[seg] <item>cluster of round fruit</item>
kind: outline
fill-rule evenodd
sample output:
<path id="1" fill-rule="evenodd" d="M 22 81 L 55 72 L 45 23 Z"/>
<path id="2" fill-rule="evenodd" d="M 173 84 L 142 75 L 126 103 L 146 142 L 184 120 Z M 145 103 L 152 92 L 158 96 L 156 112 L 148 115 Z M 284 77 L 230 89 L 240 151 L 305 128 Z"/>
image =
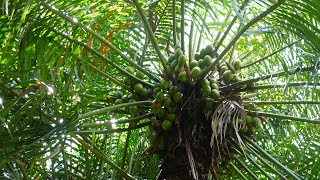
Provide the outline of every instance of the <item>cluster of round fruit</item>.
<path id="1" fill-rule="evenodd" d="M 161 126 L 164 131 L 169 131 L 174 123 L 176 119 L 177 111 L 180 104 L 182 103 L 183 95 L 179 90 L 180 89 L 176 86 L 171 84 L 171 81 L 163 79 L 160 83 L 156 84 L 156 86 L 153 91 L 153 95 L 155 99 L 153 105 L 152 111 L 156 117 L 156 119 L 160 121 L 161 122 Z"/>
<path id="2" fill-rule="evenodd" d="M 237 71 L 238 73 L 241 67 L 241 61 L 239 60 L 233 60 L 231 63 L 225 62 L 220 65 L 219 66 L 219 73 L 222 78 L 223 82 L 227 85 L 228 84 L 237 82 L 241 81 L 241 79 L 239 75 L 236 75 Z M 245 86 L 241 86 L 240 88 L 245 88 Z"/>
<path id="3" fill-rule="evenodd" d="M 125 77 L 123 81 L 125 85 L 129 86 L 133 92 L 134 99 L 139 100 L 144 100 L 149 98 L 150 94 L 151 94 L 149 89 L 145 87 L 140 83 L 133 82 L 130 78 L 126 77 Z M 145 78 L 145 74 L 139 71 L 135 71 L 135 69 L 129 66 L 128 66 L 124 69 L 128 72 L 133 75 L 142 80 Z"/>
<path id="4" fill-rule="evenodd" d="M 259 117 L 255 116 L 246 115 L 246 121 L 245 126 L 240 129 L 240 132 L 247 133 L 247 132 L 254 133 L 257 129 L 261 129 L 262 127 L 261 121 Z"/>
<path id="5" fill-rule="evenodd" d="M 214 49 L 212 45 L 207 45 L 206 47 L 200 50 L 200 53 L 196 53 L 194 56 L 194 60 L 192 60 L 189 65 L 189 66 L 191 73 L 191 77 L 194 79 L 198 78 L 202 71 L 213 62 L 214 53 Z"/>

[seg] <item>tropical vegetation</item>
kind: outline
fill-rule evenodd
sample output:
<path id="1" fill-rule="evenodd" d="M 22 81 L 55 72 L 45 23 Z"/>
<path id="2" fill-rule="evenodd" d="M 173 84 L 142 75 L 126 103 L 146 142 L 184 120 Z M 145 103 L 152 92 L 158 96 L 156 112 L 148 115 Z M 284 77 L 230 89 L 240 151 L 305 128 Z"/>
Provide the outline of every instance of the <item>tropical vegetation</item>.
<path id="1" fill-rule="evenodd" d="M 316 179 L 320 177 L 320 134 L 320 78 L 320 4 L 318 0 L 209 0 L 161 0 L 149 1 L 127 0 L 103 1 L 81 0 L 26 0 L 5 0 L 1 2 L 0 19 L 0 179 Z"/>

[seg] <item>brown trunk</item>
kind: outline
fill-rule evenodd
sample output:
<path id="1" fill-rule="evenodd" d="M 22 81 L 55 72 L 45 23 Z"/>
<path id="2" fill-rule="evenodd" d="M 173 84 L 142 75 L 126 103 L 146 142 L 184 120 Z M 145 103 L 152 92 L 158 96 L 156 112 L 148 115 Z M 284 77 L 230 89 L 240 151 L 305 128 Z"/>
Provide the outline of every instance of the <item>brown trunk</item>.
<path id="1" fill-rule="evenodd" d="M 188 155 L 193 157 L 195 169 L 197 171 L 198 179 L 208 179 L 208 175 L 210 168 L 212 152 L 210 145 L 210 141 L 212 133 L 210 121 L 206 120 L 203 113 L 196 111 L 201 108 L 195 108 L 191 109 L 190 107 L 183 110 L 181 118 L 179 121 L 179 126 L 174 128 L 166 137 L 168 143 L 166 152 L 162 153 L 162 163 L 160 167 L 161 171 L 158 177 L 159 180 L 162 179 L 190 180 L 195 179 L 192 173 L 191 166 Z M 190 146 L 187 145 L 189 141 Z M 188 149 L 185 147 L 189 147 Z"/>

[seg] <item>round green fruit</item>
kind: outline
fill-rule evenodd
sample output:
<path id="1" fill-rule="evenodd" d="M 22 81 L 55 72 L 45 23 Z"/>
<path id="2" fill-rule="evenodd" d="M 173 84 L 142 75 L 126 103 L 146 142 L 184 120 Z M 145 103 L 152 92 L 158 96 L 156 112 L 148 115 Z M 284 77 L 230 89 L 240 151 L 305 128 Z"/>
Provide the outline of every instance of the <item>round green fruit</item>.
<path id="1" fill-rule="evenodd" d="M 227 84 L 233 79 L 235 75 L 229 70 L 226 70 L 223 74 L 223 81 Z"/>
<path id="2" fill-rule="evenodd" d="M 218 84 L 218 81 L 215 79 L 210 79 L 210 84 Z"/>
<path id="3" fill-rule="evenodd" d="M 172 102 L 170 98 L 170 96 L 169 98 L 168 96 L 164 98 L 163 105 L 165 108 L 169 108 L 172 104 Z"/>
<path id="4" fill-rule="evenodd" d="M 246 123 L 248 124 L 252 124 L 253 122 L 253 118 L 251 116 L 247 115 L 246 118 Z"/>
<path id="5" fill-rule="evenodd" d="M 216 100 L 220 98 L 220 94 L 219 90 L 215 89 L 212 89 L 211 94 L 212 99 Z"/>
<path id="6" fill-rule="evenodd" d="M 212 59 L 210 55 L 206 55 L 203 60 L 203 62 L 204 66 L 208 66 L 211 65 L 212 61 Z"/>
<path id="7" fill-rule="evenodd" d="M 186 73 L 185 71 L 181 71 L 178 76 L 178 80 L 179 80 L 183 82 L 187 82 L 187 78 Z"/>
<path id="8" fill-rule="evenodd" d="M 116 91 L 116 95 L 118 99 L 119 98 L 120 99 L 123 95 L 124 94 L 120 91 Z"/>
<path id="9" fill-rule="evenodd" d="M 131 74 L 134 74 L 135 71 L 133 67 L 129 66 L 128 65 L 125 69 L 125 71 L 126 71 Z"/>
<path id="10" fill-rule="evenodd" d="M 211 87 L 210 86 L 206 86 L 202 88 L 201 87 L 201 91 L 200 89 L 202 95 L 205 96 L 209 95 L 211 92 Z"/>
<path id="11" fill-rule="evenodd" d="M 140 79 L 144 79 L 145 78 L 145 74 L 140 71 L 137 71 L 136 73 L 136 77 Z"/>
<path id="12" fill-rule="evenodd" d="M 189 67 L 192 71 L 193 68 L 198 66 L 198 64 L 199 66 L 198 61 L 195 60 L 191 61 L 191 62 L 189 66 Z"/>
<path id="13" fill-rule="evenodd" d="M 208 45 L 205 47 L 205 51 L 207 55 L 209 55 L 213 53 L 214 49 L 212 45 L 210 45 L 212 44 Z"/>
<path id="14" fill-rule="evenodd" d="M 199 53 L 195 53 L 197 54 L 194 54 L 194 59 L 198 61 L 201 57 Z"/>
<path id="15" fill-rule="evenodd" d="M 147 98 L 149 93 L 148 89 L 144 88 L 143 89 L 140 94 L 142 94 L 140 95 L 144 98 Z"/>
<path id="16" fill-rule="evenodd" d="M 176 67 L 178 63 L 178 61 L 177 60 L 173 60 L 170 65 L 171 70 L 174 70 Z"/>
<path id="17" fill-rule="evenodd" d="M 164 80 L 161 80 L 160 84 L 160 88 L 164 90 L 168 90 L 170 86 L 170 81 L 166 80 L 162 79 Z"/>
<path id="18" fill-rule="evenodd" d="M 124 84 L 128 86 L 131 86 L 132 82 L 129 78 L 125 77 L 123 80 Z"/>
<path id="19" fill-rule="evenodd" d="M 228 67 L 226 65 L 222 65 L 220 68 L 220 73 L 223 74 L 227 69 L 228 71 Z"/>
<path id="20" fill-rule="evenodd" d="M 198 62 L 199 67 L 203 69 L 205 66 L 204 60 L 202 59 L 201 58 Z"/>
<path id="21" fill-rule="evenodd" d="M 201 82 L 201 87 L 204 88 L 210 86 L 210 81 L 207 79 L 203 79 Z"/>
<path id="22" fill-rule="evenodd" d="M 175 103 L 179 103 L 182 102 L 183 95 L 181 94 L 183 93 L 177 92 L 178 93 L 174 94 L 173 100 Z"/>
<path id="23" fill-rule="evenodd" d="M 166 117 L 164 116 L 167 114 L 165 109 L 164 108 L 160 108 L 158 115 L 159 119 L 160 118 Z"/>
<path id="24" fill-rule="evenodd" d="M 172 86 L 169 91 L 169 94 L 173 96 L 175 94 L 178 92 L 179 92 L 179 88 L 176 86 Z"/>
<path id="25" fill-rule="evenodd" d="M 167 120 L 171 121 L 172 123 L 175 122 L 176 118 L 176 115 L 173 113 L 171 113 L 167 116 Z"/>
<path id="26" fill-rule="evenodd" d="M 141 83 L 137 83 L 136 85 L 135 83 L 134 89 L 137 94 L 141 94 L 144 88 L 142 84 Z"/>
<path id="27" fill-rule="evenodd" d="M 211 85 L 210 83 L 210 87 L 213 89 L 215 89 L 219 90 L 219 88 L 218 84 L 214 83 L 212 83 Z"/>
<path id="28" fill-rule="evenodd" d="M 116 99 L 115 104 L 121 104 L 123 102 L 122 99 Z"/>
<path id="29" fill-rule="evenodd" d="M 234 60 L 232 64 L 233 66 L 236 71 L 239 70 L 240 70 L 241 66 L 241 61 L 239 60 L 235 60 L 235 62 Z"/>
<path id="30" fill-rule="evenodd" d="M 258 117 L 254 117 L 252 118 L 253 124 L 253 126 L 258 129 L 261 129 L 262 127 L 261 121 Z"/>
<path id="31" fill-rule="evenodd" d="M 205 49 L 201 49 L 200 52 L 200 58 L 204 58 L 206 54 L 206 53 Z"/>
<path id="32" fill-rule="evenodd" d="M 156 99 L 156 102 L 162 102 L 164 99 L 164 92 L 163 91 L 159 91 L 156 95 L 155 99 L 156 97 L 155 101 Z"/>
<path id="33" fill-rule="evenodd" d="M 198 78 L 201 72 L 201 68 L 199 67 L 194 67 L 191 71 L 191 77 L 195 79 L 196 78 Z"/>
<path id="34" fill-rule="evenodd" d="M 174 59 L 175 61 L 175 56 L 176 55 L 172 54 L 168 57 L 168 63 L 171 63 Z"/>
<path id="35" fill-rule="evenodd" d="M 178 59 L 179 57 L 179 56 L 183 55 L 183 53 L 181 49 L 179 48 L 177 48 L 175 52 L 175 58 Z"/>
<path id="36" fill-rule="evenodd" d="M 162 90 L 158 87 L 157 87 L 155 88 L 154 88 L 153 92 L 153 96 L 156 97 L 156 94 L 160 91 Z"/>
<path id="37" fill-rule="evenodd" d="M 151 109 L 154 114 L 154 115 L 158 116 L 160 112 L 161 108 L 153 108 Z"/>
<path id="38" fill-rule="evenodd" d="M 175 73 L 178 73 L 183 71 L 184 67 L 185 66 L 179 66 L 179 65 L 178 63 L 174 70 Z"/>
<path id="39" fill-rule="evenodd" d="M 180 55 L 178 59 L 178 66 L 181 67 L 185 65 L 187 57 L 184 55 Z"/>
<path id="40" fill-rule="evenodd" d="M 172 122 L 168 120 L 164 120 L 162 123 L 162 129 L 166 131 L 167 131 L 171 130 L 172 126 Z"/>
<path id="41" fill-rule="evenodd" d="M 129 99 L 127 95 L 125 95 L 121 97 L 121 100 L 124 102 L 128 102 Z"/>

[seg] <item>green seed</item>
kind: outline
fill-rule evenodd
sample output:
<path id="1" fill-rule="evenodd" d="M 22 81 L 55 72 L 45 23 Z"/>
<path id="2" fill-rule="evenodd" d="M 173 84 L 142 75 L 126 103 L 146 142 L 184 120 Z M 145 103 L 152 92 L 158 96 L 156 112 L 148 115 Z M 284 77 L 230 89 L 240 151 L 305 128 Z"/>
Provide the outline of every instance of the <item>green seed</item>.
<path id="1" fill-rule="evenodd" d="M 136 72 L 136 77 L 140 79 L 144 79 L 145 78 L 145 74 L 139 71 Z"/>
<path id="2" fill-rule="evenodd" d="M 191 62 L 189 66 L 189 67 L 192 71 L 193 68 L 198 66 L 198 61 L 195 60 L 191 61 Z"/>
<path id="3" fill-rule="evenodd" d="M 209 95 L 211 92 L 211 88 L 208 84 L 208 86 L 206 86 L 202 88 L 201 87 L 201 91 L 200 89 L 202 95 L 205 96 Z"/>
<path id="4" fill-rule="evenodd" d="M 204 88 L 210 86 L 210 81 L 207 79 L 203 79 L 203 81 L 201 83 L 201 87 Z"/>
<path id="5" fill-rule="evenodd" d="M 203 59 L 200 59 L 198 62 L 199 67 L 203 69 L 204 67 L 205 69 L 205 64 Z"/>
<path id="6" fill-rule="evenodd" d="M 172 125 L 171 121 L 167 120 L 164 120 L 162 123 L 162 129 L 166 131 L 167 131 L 171 130 L 172 126 Z"/>
<path id="7" fill-rule="evenodd" d="M 161 80 L 160 84 L 160 88 L 164 90 L 168 90 L 170 86 L 170 81 L 164 80 L 165 79 Z"/>
<path id="8" fill-rule="evenodd" d="M 218 84 L 214 83 L 213 83 L 209 86 L 213 89 L 215 89 L 219 90 L 219 88 Z"/>
<path id="9" fill-rule="evenodd" d="M 143 90 L 144 89 L 142 84 L 141 83 L 137 83 L 136 85 L 135 83 L 134 89 L 137 94 L 141 94 Z"/>
<path id="10" fill-rule="evenodd" d="M 175 52 L 175 58 L 178 59 L 179 57 L 179 56 L 183 55 L 183 53 L 181 49 L 179 48 L 177 48 Z"/>
<path id="11" fill-rule="evenodd" d="M 212 59 L 210 55 L 206 55 L 203 60 L 203 62 L 204 66 L 208 66 L 211 65 L 212 61 Z"/>
<path id="12" fill-rule="evenodd" d="M 170 65 L 171 70 L 174 70 L 178 63 L 178 61 L 177 60 L 173 60 Z"/>
<path id="13" fill-rule="evenodd" d="M 187 82 L 187 78 L 186 73 L 185 71 L 181 71 L 178 76 L 178 80 L 179 80 L 183 82 Z"/>
<path id="14" fill-rule="evenodd" d="M 173 121 L 174 123 L 176 119 L 176 115 L 174 113 L 170 113 L 167 117 L 167 119 L 173 123 Z"/>
<path id="15" fill-rule="evenodd" d="M 131 86 L 132 82 L 129 78 L 125 77 L 123 80 L 124 84 L 128 86 Z"/>
<path id="16" fill-rule="evenodd" d="M 201 72 L 201 68 L 199 67 L 194 67 L 191 71 L 191 77 L 195 79 L 196 78 L 198 78 Z"/>
<path id="17" fill-rule="evenodd" d="M 200 52 L 200 58 L 204 58 L 206 54 L 206 53 L 205 49 L 201 49 Z"/>
<path id="18" fill-rule="evenodd" d="M 194 59 L 198 61 L 201 57 L 199 53 L 195 53 L 197 54 L 194 54 Z"/>
<path id="19" fill-rule="evenodd" d="M 164 92 L 163 91 L 159 91 L 156 95 L 156 102 L 162 102 L 164 99 Z"/>
<path id="20" fill-rule="evenodd" d="M 235 62 L 234 60 L 232 64 L 233 66 L 236 71 L 239 70 L 240 70 L 241 66 L 241 61 L 239 60 L 235 60 Z"/>
<path id="21" fill-rule="evenodd" d="M 171 107 L 172 103 L 171 98 L 170 100 L 170 96 L 169 98 L 168 96 L 164 98 L 163 105 L 166 109 L 167 108 Z"/>
<path id="22" fill-rule="evenodd" d="M 210 45 L 212 44 L 208 45 L 205 47 L 205 51 L 207 55 L 209 55 L 213 53 L 214 49 L 212 45 Z"/>
<path id="23" fill-rule="evenodd" d="M 131 74 L 134 74 L 135 71 L 133 67 L 129 66 L 128 65 L 125 69 L 125 71 L 126 71 Z"/>
<path id="24" fill-rule="evenodd" d="M 222 65 L 220 69 L 220 73 L 223 74 L 227 69 L 228 71 L 228 67 L 226 65 Z"/>
<path id="25" fill-rule="evenodd" d="M 212 99 L 216 100 L 220 98 L 220 92 L 216 89 L 212 89 L 211 94 Z"/>
<path id="26" fill-rule="evenodd" d="M 180 55 L 178 59 L 178 66 L 181 67 L 185 65 L 186 61 L 186 59 L 187 59 L 185 55 Z"/>
<path id="27" fill-rule="evenodd" d="M 154 88 L 153 92 L 153 96 L 156 97 L 156 94 L 160 91 L 162 90 L 158 87 L 157 87 L 155 88 Z"/>
<path id="28" fill-rule="evenodd" d="M 179 92 L 175 93 L 177 94 L 174 94 L 173 100 L 175 103 L 179 103 L 183 101 L 182 100 L 183 95 Z"/>
<path id="29" fill-rule="evenodd" d="M 226 70 L 223 74 L 223 81 L 227 84 L 229 84 L 232 79 L 234 78 L 234 74 L 229 70 Z"/>
<path id="30" fill-rule="evenodd" d="M 172 54 L 168 57 L 168 63 L 171 63 L 174 59 L 175 61 L 175 56 L 176 55 Z"/>
<path id="31" fill-rule="evenodd" d="M 115 102 L 115 104 L 121 104 L 122 103 L 122 99 L 117 99 Z"/>

